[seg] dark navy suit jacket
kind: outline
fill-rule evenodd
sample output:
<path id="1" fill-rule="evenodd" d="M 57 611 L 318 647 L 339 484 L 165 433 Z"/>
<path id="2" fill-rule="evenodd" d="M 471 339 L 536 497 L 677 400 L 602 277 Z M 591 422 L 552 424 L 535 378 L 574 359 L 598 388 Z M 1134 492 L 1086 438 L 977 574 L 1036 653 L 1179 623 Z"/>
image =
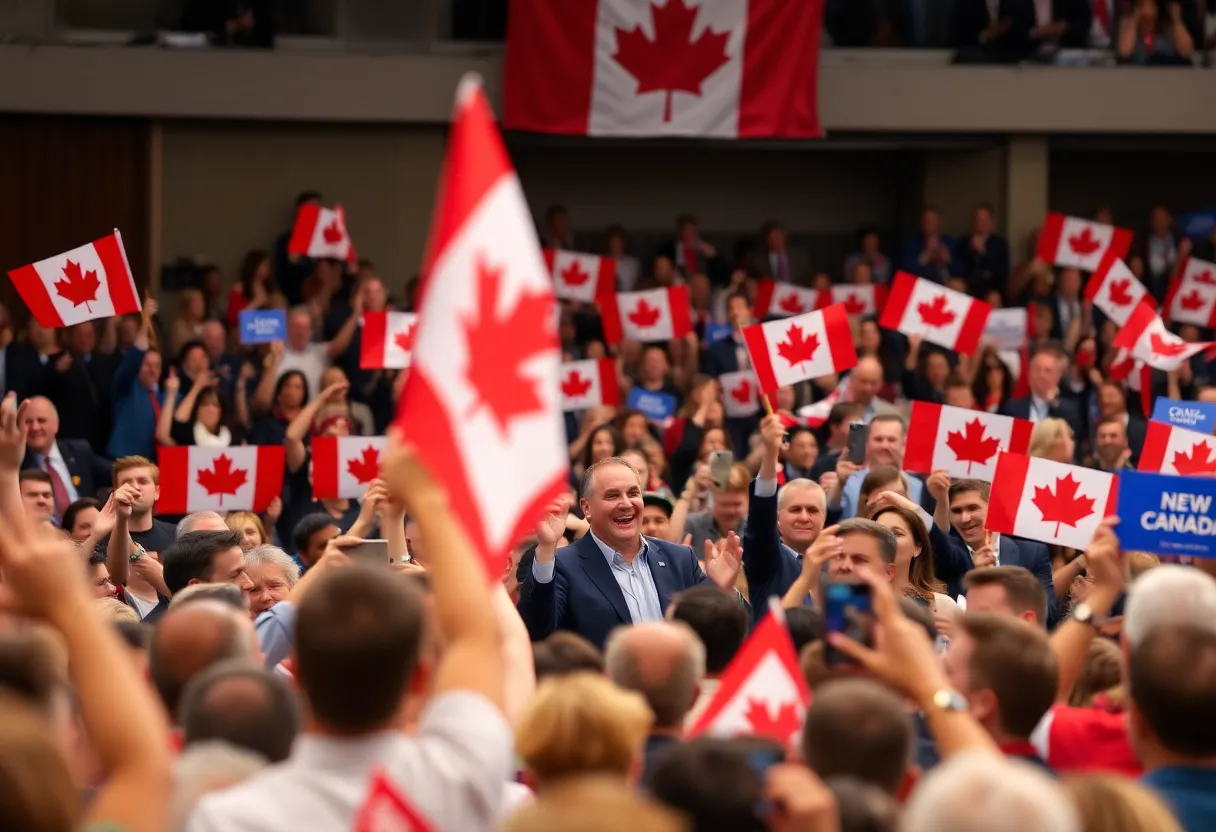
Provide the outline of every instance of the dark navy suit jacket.
<path id="1" fill-rule="evenodd" d="M 556 552 L 554 579 L 547 583 L 538 583 L 529 569 L 521 591 L 518 609 L 533 641 L 543 640 L 558 629 L 572 631 L 602 650 L 609 633 L 619 625 L 633 623 L 626 602 L 609 562 L 589 533 L 579 541 Z M 648 562 L 664 614 L 675 593 L 708 581 L 691 548 L 647 537 L 648 547 Z"/>
<path id="2" fill-rule="evenodd" d="M 1042 543 L 1001 534 L 998 549 L 999 564 L 1003 566 L 1018 566 L 1028 569 L 1040 582 L 1046 591 L 1048 603 L 1048 625 L 1056 620 L 1056 602 L 1052 577 L 1052 562 L 1048 547 Z M 936 577 L 946 582 L 952 595 L 957 596 L 961 591 L 962 574 L 957 569 L 965 566 L 964 572 L 974 568 L 970 552 L 963 540 L 954 534 L 946 535 L 935 529 L 936 534 L 930 534 L 935 554 L 934 561 Z M 947 547 L 944 555 L 939 552 L 939 541 Z M 939 565 L 945 567 L 945 575 L 939 570 Z"/>
<path id="3" fill-rule="evenodd" d="M 801 574 L 802 564 L 800 555 L 780 541 L 777 523 L 778 496 L 756 496 L 754 479 L 750 486 L 749 509 L 743 543 L 744 559 L 743 566 L 748 588 L 754 626 L 768 611 L 767 599 L 771 596 L 782 598 Z"/>

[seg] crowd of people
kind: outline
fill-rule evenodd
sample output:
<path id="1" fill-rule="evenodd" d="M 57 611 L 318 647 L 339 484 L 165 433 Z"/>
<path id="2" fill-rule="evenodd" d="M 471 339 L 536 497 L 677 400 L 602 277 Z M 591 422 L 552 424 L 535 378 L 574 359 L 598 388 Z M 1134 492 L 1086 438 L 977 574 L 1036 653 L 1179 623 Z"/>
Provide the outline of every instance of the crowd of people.
<path id="1" fill-rule="evenodd" d="M 867 228 L 847 261 L 823 272 L 791 248 L 779 222 L 727 254 L 704 240 L 694 216 L 679 217 L 670 243 L 642 257 L 619 226 L 604 235 L 621 290 L 686 285 L 693 332 L 669 342 L 607 344 L 597 306 L 563 301 L 558 326 L 564 359 L 612 358 L 623 403 L 567 413 L 570 485 L 490 582 L 442 487 L 390 428 L 407 370 L 364 369 L 360 362 L 363 313 L 416 307 L 417 280 L 389 289 L 371 262 L 339 263 L 288 255 L 283 238 L 270 253 L 250 252 L 232 289 L 213 268 L 180 295 L 171 319 L 149 297 L 141 314 L 53 330 L 0 319 L 0 610 L 0 827 L 35 832 L 188 830 L 686 830 L 1163 832 L 1216 829 L 1216 738 L 1203 729 L 1216 694 L 1216 571 L 1209 562 L 1122 551 L 1112 517 L 1081 551 L 988 532 L 989 481 L 904 470 L 911 400 L 1016 416 L 1033 422 L 1028 455 L 1116 472 L 1138 460 L 1150 414 L 1110 372 L 1115 328 L 1083 295 L 1083 273 L 1013 256 L 990 206 L 977 205 L 971 228 L 954 238 L 927 207 L 917 233 L 892 247 Z M 901 270 L 1003 306 L 1034 307 L 1023 361 L 987 345 L 967 357 L 878 326 L 875 314 L 850 317 L 859 361 L 848 372 L 778 389 L 769 412 L 727 416 L 721 376 L 753 368 L 739 329 L 754 322 L 762 280 L 810 286 L 888 284 Z M 751 736 L 692 735 L 749 636 L 769 615 L 776 598 L 812 699 L 786 744 Z M 283 445 L 283 491 L 265 512 L 159 514 L 161 448 Z M 362 499 L 316 499 L 311 481 L 314 437 L 388 434 L 388 449 Z M 1212 241 L 1179 237 L 1165 208 L 1155 208 L 1127 263 L 1159 301 L 1184 258 L 1211 255 Z M 864 644 L 828 625 L 824 591 L 841 580 L 867 586 L 876 630 Z M 1216 402 L 1213 366 L 1198 356 L 1172 373 L 1154 372 L 1149 396 Z M 256 347 L 238 343 L 241 310 L 285 308 L 286 339 Z M 539 227 L 544 246 L 573 249 L 571 213 L 554 205 Z M 656 415 L 624 405 L 633 390 L 672 397 L 674 412 Z M 357 553 L 368 538 L 387 542 L 383 563 Z M 864 448 L 848 445 L 855 424 L 867 425 Z M 1205 333 L 1184 324 L 1178 334 L 1195 342 Z"/>

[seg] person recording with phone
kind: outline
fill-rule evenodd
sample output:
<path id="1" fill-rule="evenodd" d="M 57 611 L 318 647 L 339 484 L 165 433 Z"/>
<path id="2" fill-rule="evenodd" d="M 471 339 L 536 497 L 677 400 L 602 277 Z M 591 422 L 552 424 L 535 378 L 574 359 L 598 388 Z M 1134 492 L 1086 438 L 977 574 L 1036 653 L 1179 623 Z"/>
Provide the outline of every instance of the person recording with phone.
<path id="1" fill-rule="evenodd" d="M 828 491 L 827 503 L 829 511 L 839 508 L 839 518 L 846 519 L 857 516 L 862 509 L 859 500 L 862 483 L 871 466 L 882 464 L 902 468 L 906 437 L 906 423 L 899 415 L 876 415 L 867 426 L 850 425 L 850 440 L 836 466 L 835 479 Z M 908 475 L 907 497 L 916 503 L 921 505 L 926 494 L 923 481 L 914 475 Z M 864 431 L 864 443 L 855 437 Z"/>

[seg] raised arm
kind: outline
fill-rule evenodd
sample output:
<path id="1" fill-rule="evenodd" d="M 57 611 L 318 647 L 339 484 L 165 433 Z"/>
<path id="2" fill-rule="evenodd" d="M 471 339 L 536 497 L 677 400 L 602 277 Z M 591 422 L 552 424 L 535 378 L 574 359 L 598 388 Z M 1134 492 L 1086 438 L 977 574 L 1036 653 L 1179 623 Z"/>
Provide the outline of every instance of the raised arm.
<path id="1" fill-rule="evenodd" d="M 279 369 L 283 360 L 283 342 L 276 341 L 271 343 L 269 352 L 263 362 L 263 373 L 254 394 L 251 406 L 254 413 L 261 414 L 269 411 L 273 403 L 274 393 L 277 382 L 280 375 Z"/>
<path id="2" fill-rule="evenodd" d="M 190 392 L 175 411 L 174 403 L 180 388 L 180 380 L 175 370 L 171 367 L 165 382 L 164 397 L 157 420 L 155 438 L 160 445 L 171 447 L 177 445 L 172 436 L 172 424 L 177 415 L 177 411 L 189 404 L 186 414 L 180 421 L 184 421 L 188 419 L 198 395 L 199 384 L 193 385 Z"/>
<path id="3" fill-rule="evenodd" d="M 780 451 L 783 444 L 785 428 L 778 416 L 770 415 L 761 422 L 760 430 L 764 452 L 756 479 L 752 482 L 747 522 L 745 526 L 743 548 L 745 553 L 744 570 L 749 586 L 767 586 L 777 570 L 782 553 L 777 522 L 778 516 L 777 477 Z"/>
<path id="4" fill-rule="evenodd" d="M 304 463 L 307 455 L 304 440 L 315 420 L 317 414 L 321 408 L 349 389 L 349 382 L 337 382 L 328 387 L 301 409 L 288 425 L 284 441 L 285 459 L 288 470 L 294 473 L 299 470 Z"/>
<path id="5" fill-rule="evenodd" d="M 1082 602 L 1094 616 L 1088 621 L 1080 621 L 1073 617 L 1061 623 L 1051 635 L 1051 646 L 1056 655 L 1059 669 L 1057 699 L 1065 700 L 1086 662 L 1090 644 L 1098 633 L 1098 626 L 1108 615 L 1126 585 L 1127 557 L 1121 550 L 1113 528 L 1118 518 L 1108 517 L 1102 521 L 1085 553 L 1087 569 L 1094 577 L 1094 583 Z"/>
<path id="6" fill-rule="evenodd" d="M 362 318 L 363 312 L 363 293 L 357 290 L 352 301 L 352 313 L 331 341 L 326 344 L 326 351 L 329 358 L 332 362 L 342 355 L 348 348 Z"/>

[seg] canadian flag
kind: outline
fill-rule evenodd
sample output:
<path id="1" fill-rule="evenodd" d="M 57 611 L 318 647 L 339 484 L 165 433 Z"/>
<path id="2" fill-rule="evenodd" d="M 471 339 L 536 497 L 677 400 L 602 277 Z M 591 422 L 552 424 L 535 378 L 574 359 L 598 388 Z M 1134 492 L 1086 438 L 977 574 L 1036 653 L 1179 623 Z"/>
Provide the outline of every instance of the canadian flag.
<path id="1" fill-rule="evenodd" d="M 1117 476 L 1106 472 L 1016 453 L 1000 452 L 992 482 L 985 529 L 997 532 L 1082 550 L 1089 544 L 1098 525 L 1103 518 L 1115 514 L 1117 498 Z"/>
<path id="2" fill-rule="evenodd" d="M 988 303 L 904 272 L 897 272 L 879 322 L 882 327 L 898 331 L 906 335 L 919 335 L 926 341 L 966 355 L 976 353 L 992 308 Z"/>
<path id="3" fill-rule="evenodd" d="M 1025 453 L 1033 427 L 1030 421 L 986 412 L 913 400 L 911 411 L 903 467 L 908 472 L 926 474 L 944 468 L 951 477 L 962 477 L 992 482 L 998 451 Z"/>
<path id="4" fill-rule="evenodd" d="M 821 303 L 825 300 L 829 303 L 836 303 L 843 304 L 848 314 L 852 316 L 870 315 L 875 314 L 885 301 L 887 290 L 885 286 L 870 284 L 846 284 L 842 285 L 832 285 L 826 294 L 827 298 L 821 298 Z"/>
<path id="5" fill-rule="evenodd" d="M 983 340 L 999 350 L 1019 350 L 1028 344 L 1030 339 L 1030 327 L 1034 314 L 1034 303 L 1026 307 L 993 308 L 989 315 Z"/>
<path id="6" fill-rule="evenodd" d="M 760 410 L 759 386 L 756 374 L 750 370 L 719 374 L 718 380 L 723 392 L 723 406 L 725 416 L 729 418 L 747 418 L 756 415 Z"/>
<path id="7" fill-rule="evenodd" d="M 822 310 L 788 318 L 747 326 L 741 331 L 762 393 L 768 393 L 803 380 L 824 377 L 852 368 L 858 362 L 847 314 L 842 304 L 835 304 Z"/>
<path id="8" fill-rule="evenodd" d="M 543 254 L 554 283 L 555 294 L 558 298 L 586 303 L 592 303 L 600 297 L 613 291 L 616 273 L 616 261 L 612 258 L 558 249 L 545 248 Z"/>
<path id="9" fill-rule="evenodd" d="M 471 542 L 484 555 L 488 574 L 497 580 L 513 543 L 533 529 L 548 503 L 565 489 L 569 465 L 559 395 L 560 352 L 554 314 L 556 300 L 523 193 L 476 75 L 460 81 L 423 268 L 422 307 L 413 347 L 411 371 L 400 396 L 396 421 L 428 470 L 447 491 L 452 506 Z"/>
<path id="10" fill-rule="evenodd" d="M 401 369 L 409 366 L 418 317 L 415 313 L 391 311 L 364 312 L 360 351 L 360 368 L 365 369 Z"/>
<path id="11" fill-rule="evenodd" d="M 796 653 L 780 608 L 774 604 L 770 612 L 755 629 L 724 671 L 718 689 L 696 722 L 686 733 L 691 737 L 700 735 L 725 736 L 749 735 L 767 738 L 788 747 L 797 743 L 811 696 L 799 668 Z"/>
<path id="12" fill-rule="evenodd" d="M 822 306 L 819 291 L 784 282 L 780 283 L 767 278 L 759 280 L 754 307 L 754 314 L 757 319 L 772 317 L 787 317 L 812 311 Z"/>
<path id="13" fill-rule="evenodd" d="M 621 293 L 603 300 L 601 304 L 602 323 L 606 340 L 611 346 L 626 340 L 643 342 L 664 341 L 683 337 L 692 331 L 692 326 L 687 286 L 682 285 L 673 287 Z"/>
<path id="14" fill-rule="evenodd" d="M 361 498 L 375 479 L 380 476 L 380 461 L 387 444 L 385 437 L 347 436 L 343 437 L 317 436 L 312 439 L 311 444 L 313 495 L 314 499 L 326 499 Z"/>
<path id="15" fill-rule="evenodd" d="M 112 234 L 59 255 L 13 270 L 8 273 L 22 299 L 38 323 L 46 328 L 61 328 L 94 319 L 111 317 L 141 311 L 141 304 L 119 232 L 115 230 Z"/>
<path id="16" fill-rule="evenodd" d="M 1160 317 L 1149 303 L 1141 303 L 1131 314 L 1126 323 L 1116 335 L 1112 345 L 1130 351 L 1132 357 L 1141 360 L 1151 367 L 1168 372 L 1175 370 L 1195 355 L 1216 346 L 1216 342 L 1186 342 L 1168 330 Z"/>
<path id="17" fill-rule="evenodd" d="M 1152 376 L 1153 368 L 1142 360 L 1133 357 L 1130 351 L 1125 348 L 1117 348 L 1108 369 L 1108 375 L 1112 381 L 1126 381 L 1128 390 L 1140 393 L 1141 411 L 1146 418 L 1152 413 Z"/>
<path id="18" fill-rule="evenodd" d="M 621 401 L 614 360 L 607 358 L 602 359 L 589 359 L 563 363 L 560 370 L 562 402 L 562 411 L 579 411 L 602 405 L 616 405 Z"/>
<path id="19" fill-rule="evenodd" d="M 351 262 L 356 262 L 357 256 L 348 232 L 344 210 L 340 204 L 331 209 L 311 204 L 305 204 L 300 207 L 287 247 L 288 253 L 320 259 L 332 259 Z"/>
<path id="20" fill-rule="evenodd" d="M 203 510 L 227 511 L 244 510 L 259 512 L 265 510 L 275 498 L 281 496 L 286 454 L 282 446 L 235 446 L 224 448 L 195 446 L 159 447 L 158 456 L 160 497 L 155 510 L 161 514 L 182 514 Z"/>
<path id="21" fill-rule="evenodd" d="M 1154 421 L 1149 421 L 1138 467 L 1139 471 L 1188 476 L 1216 476 L 1216 437 Z"/>
<path id="22" fill-rule="evenodd" d="M 355 818 L 353 832 L 436 832 L 436 828 L 419 809 L 414 806 L 391 781 L 383 769 L 377 768 L 371 773 L 367 792 Z"/>
<path id="23" fill-rule="evenodd" d="M 1013 398 L 1025 398 L 1031 395 L 1029 384 L 1027 369 L 1029 365 L 1029 345 L 1024 345 L 1018 349 L 998 349 L 996 354 L 998 359 L 1006 368 L 1013 380 L 1013 384 L 1011 394 Z"/>
<path id="24" fill-rule="evenodd" d="M 845 398 L 848 392 L 850 380 L 846 375 L 827 396 L 820 400 L 800 408 L 796 414 L 810 427 L 817 428 L 826 423 L 834 406 Z"/>
<path id="25" fill-rule="evenodd" d="M 1134 309 L 1143 301 L 1154 306 L 1155 302 L 1149 295 L 1147 290 L 1122 259 L 1108 255 L 1100 264 L 1087 283 L 1084 292 L 1084 297 L 1092 302 L 1109 318 L 1121 326 L 1125 324 Z"/>
<path id="26" fill-rule="evenodd" d="M 508 25 L 504 75 L 504 128 L 531 132 L 609 136 L 704 136 L 734 139 L 768 137 L 813 138 L 821 135 L 817 106 L 817 68 L 823 10 L 823 0 L 651 0 L 526 0 L 512 4 Z"/>
<path id="27" fill-rule="evenodd" d="M 1165 305 L 1165 313 L 1171 321 L 1192 324 L 1202 327 L 1216 327 L 1216 264 L 1194 258 L 1186 258 L 1182 263 L 1168 290 Z"/>
<path id="28" fill-rule="evenodd" d="M 1133 231 L 1085 219 L 1049 212 L 1046 217 L 1037 245 L 1036 256 L 1043 261 L 1059 266 L 1072 267 L 1088 271 L 1095 271 L 1107 255 L 1120 259 L 1126 256 L 1133 239 Z"/>

